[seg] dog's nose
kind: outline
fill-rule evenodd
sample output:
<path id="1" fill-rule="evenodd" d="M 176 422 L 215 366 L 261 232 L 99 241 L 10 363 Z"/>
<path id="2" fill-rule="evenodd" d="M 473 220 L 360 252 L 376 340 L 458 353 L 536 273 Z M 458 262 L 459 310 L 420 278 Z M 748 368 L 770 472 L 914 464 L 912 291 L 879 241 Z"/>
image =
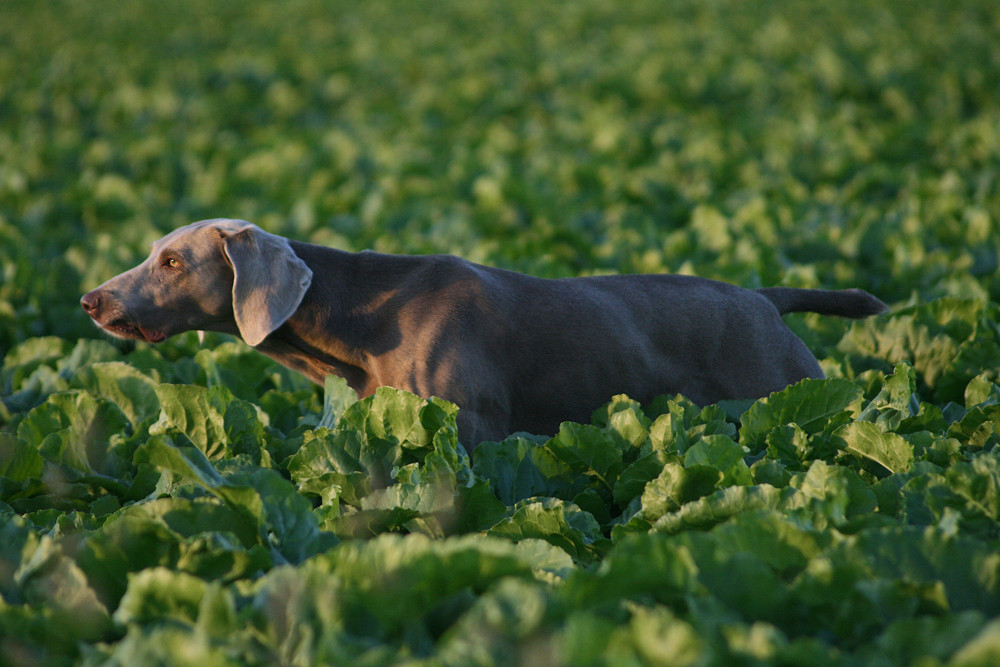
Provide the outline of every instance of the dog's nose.
<path id="1" fill-rule="evenodd" d="M 100 296 L 96 289 L 93 291 L 89 292 L 82 297 L 80 301 L 82 307 L 89 316 L 94 317 L 97 313 L 100 307 Z"/>

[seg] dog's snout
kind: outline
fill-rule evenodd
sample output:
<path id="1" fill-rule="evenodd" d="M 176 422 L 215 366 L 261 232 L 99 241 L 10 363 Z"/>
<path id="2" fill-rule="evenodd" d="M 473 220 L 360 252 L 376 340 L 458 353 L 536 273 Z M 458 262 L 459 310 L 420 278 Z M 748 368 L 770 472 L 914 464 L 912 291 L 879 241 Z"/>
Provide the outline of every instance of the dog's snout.
<path id="1" fill-rule="evenodd" d="M 96 316 L 99 311 L 101 303 L 100 294 L 97 290 L 93 290 L 82 297 L 80 301 L 82 307 L 87 314 L 92 317 Z"/>

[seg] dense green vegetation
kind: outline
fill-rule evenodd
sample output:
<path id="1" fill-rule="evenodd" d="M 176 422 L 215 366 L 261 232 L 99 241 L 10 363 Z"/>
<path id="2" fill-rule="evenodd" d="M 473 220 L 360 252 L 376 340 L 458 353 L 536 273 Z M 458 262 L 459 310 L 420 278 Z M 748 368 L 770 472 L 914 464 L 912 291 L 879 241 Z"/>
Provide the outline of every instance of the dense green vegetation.
<path id="1" fill-rule="evenodd" d="M 1000 9 L 994 2 L 634 2 L 413 2 L 92 3 L 11 1 L 0 5 L 0 657 L 3 664 L 629 664 L 992 665 L 1000 661 Z M 218 216 L 246 218 L 275 233 L 352 250 L 446 252 L 543 276 L 662 271 L 687 272 L 751 286 L 865 287 L 893 306 L 892 314 L 857 323 L 810 315 L 788 318 L 819 358 L 830 379 L 802 383 L 763 400 L 698 408 L 680 396 L 641 406 L 623 396 L 549 438 L 524 434 L 480 446 L 471 461 L 455 442 L 455 406 L 386 389 L 360 402 L 335 378 L 319 389 L 235 340 L 185 334 L 156 347 L 103 338 L 78 307 L 79 295 L 143 258 L 151 242 L 180 224 Z"/>

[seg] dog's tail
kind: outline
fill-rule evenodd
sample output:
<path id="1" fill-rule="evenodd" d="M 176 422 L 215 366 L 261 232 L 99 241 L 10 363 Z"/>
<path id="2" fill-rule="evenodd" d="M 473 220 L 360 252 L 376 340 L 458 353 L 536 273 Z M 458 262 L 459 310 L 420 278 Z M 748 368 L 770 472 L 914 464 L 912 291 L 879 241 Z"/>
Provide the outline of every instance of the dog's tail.
<path id="1" fill-rule="evenodd" d="M 809 289 L 782 287 L 769 287 L 755 290 L 760 294 L 770 300 L 781 314 L 797 312 L 813 312 L 825 315 L 833 315 L 858 319 L 888 311 L 888 306 L 876 297 L 861 289 L 831 290 Z"/>

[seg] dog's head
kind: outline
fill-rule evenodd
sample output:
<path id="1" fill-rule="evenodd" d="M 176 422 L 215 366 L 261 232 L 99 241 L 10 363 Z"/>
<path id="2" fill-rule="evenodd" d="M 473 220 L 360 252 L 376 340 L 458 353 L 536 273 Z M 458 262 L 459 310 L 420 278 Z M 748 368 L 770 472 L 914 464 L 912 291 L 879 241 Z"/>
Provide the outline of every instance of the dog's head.
<path id="1" fill-rule="evenodd" d="M 257 346 L 296 311 L 311 283 L 312 272 L 294 252 L 286 239 L 266 232 L 243 220 L 215 219 L 197 222 L 178 229 L 153 244 L 151 255 L 138 266 L 113 278 L 81 297 L 81 306 L 102 329 L 118 337 L 160 342 L 175 334 L 190 330 L 210 330 L 238 334 L 250 345 Z"/>

